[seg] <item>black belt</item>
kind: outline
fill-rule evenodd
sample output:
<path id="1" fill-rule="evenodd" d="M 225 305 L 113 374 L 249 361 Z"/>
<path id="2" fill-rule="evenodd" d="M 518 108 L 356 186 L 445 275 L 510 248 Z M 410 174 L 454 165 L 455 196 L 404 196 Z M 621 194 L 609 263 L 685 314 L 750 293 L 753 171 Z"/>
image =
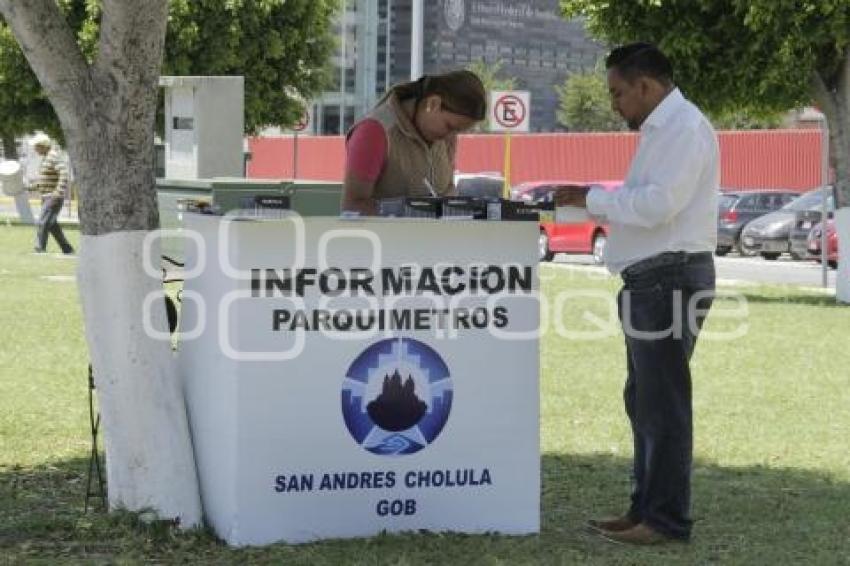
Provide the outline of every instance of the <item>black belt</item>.
<path id="1" fill-rule="evenodd" d="M 637 276 L 653 269 L 675 265 L 683 265 L 695 263 L 699 263 L 713 260 L 713 252 L 690 252 L 678 251 L 676 252 L 664 252 L 639 261 L 632 264 L 622 271 L 621 275 L 625 278 Z"/>

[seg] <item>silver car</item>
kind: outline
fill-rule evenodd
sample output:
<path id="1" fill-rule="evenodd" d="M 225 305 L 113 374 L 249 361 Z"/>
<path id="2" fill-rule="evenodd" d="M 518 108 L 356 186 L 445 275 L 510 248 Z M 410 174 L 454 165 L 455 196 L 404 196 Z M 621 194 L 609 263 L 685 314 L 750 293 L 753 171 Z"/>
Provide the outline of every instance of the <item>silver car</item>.
<path id="1" fill-rule="evenodd" d="M 741 247 L 748 254 L 759 254 L 767 260 L 776 260 L 781 254 L 790 252 L 790 235 L 798 211 L 820 210 L 822 206 L 823 192 L 816 190 L 804 194 L 778 210 L 755 219 L 748 223 L 744 228 L 741 234 Z M 832 195 L 829 195 L 827 204 L 828 208 L 833 208 Z"/>

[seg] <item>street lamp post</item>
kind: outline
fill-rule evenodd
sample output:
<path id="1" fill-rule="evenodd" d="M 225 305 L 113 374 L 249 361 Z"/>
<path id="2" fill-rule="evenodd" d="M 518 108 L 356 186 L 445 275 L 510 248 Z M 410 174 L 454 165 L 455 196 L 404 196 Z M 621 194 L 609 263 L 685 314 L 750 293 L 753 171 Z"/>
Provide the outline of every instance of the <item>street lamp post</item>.
<path id="1" fill-rule="evenodd" d="M 346 110 L 346 86 L 347 42 L 348 29 L 347 20 L 348 0 L 341 0 L 340 5 L 341 14 L 340 15 L 341 36 L 340 55 L 340 76 L 339 99 L 339 128 L 338 133 L 341 135 L 345 134 L 344 125 Z"/>
<path id="2" fill-rule="evenodd" d="M 424 25 L 424 19 L 423 0 L 412 0 L 411 41 L 411 61 L 410 80 L 416 80 L 423 74 L 423 47 Z"/>
<path id="3" fill-rule="evenodd" d="M 822 168 L 821 174 L 822 182 L 822 205 L 820 246 L 821 248 L 821 257 L 822 287 L 828 288 L 828 261 L 827 238 L 827 219 L 828 211 L 827 202 L 829 194 L 829 127 L 824 113 L 821 120 L 821 138 Z"/>

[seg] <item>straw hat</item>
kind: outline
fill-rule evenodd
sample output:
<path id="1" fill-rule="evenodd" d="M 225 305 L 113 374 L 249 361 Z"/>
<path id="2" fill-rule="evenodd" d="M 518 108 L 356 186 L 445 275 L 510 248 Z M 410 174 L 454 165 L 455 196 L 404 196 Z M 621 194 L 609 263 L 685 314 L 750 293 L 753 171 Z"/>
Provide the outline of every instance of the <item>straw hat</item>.
<path id="1" fill-rule="evenodd" d="M 29 143 L 33 147 L 41 146 L 45 147 L 49 147 L 52 145 L 52 141 L 50 137 L 46 134 L 40 132 L 31 138 Z"/>

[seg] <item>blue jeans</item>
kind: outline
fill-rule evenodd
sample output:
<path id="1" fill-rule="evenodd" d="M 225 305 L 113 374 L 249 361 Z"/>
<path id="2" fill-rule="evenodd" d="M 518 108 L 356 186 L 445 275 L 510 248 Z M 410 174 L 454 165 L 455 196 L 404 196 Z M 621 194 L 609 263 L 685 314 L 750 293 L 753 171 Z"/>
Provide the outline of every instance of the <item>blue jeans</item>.
<path id="1" fill-rule="evenodd" d="M 625 336 L 628 373 L 624 393 L 625 409 L 631 423 L 634 443 L 633 488 L 629 517 L 669 536 L 687 540 L 690 536 L 692 522 L 690 518 L 690 482 L 692 462 L 692 407 L 690 361 L 699 332 L 713 301 L 716 276 L 711 253 L 687 254 L 681 253 L 663 255 L 662 261 L 643 262 L 623 272 L 624 285 L 618 296 L 619 313 Z"/>
<path id="2" fill-rule="evenodd" d="M 64 199 L 62 197 L 48 196 L 42 198 L 42 209 L 37 223 L 37 227 L 35 247 L 36 251 L 46 251 L 46 247 L 48 238 L 48 234 L 52 234 L 63 253 L 73 253 L 74 249 L 67 240 L 57 219 L 61 211 Z"/>

